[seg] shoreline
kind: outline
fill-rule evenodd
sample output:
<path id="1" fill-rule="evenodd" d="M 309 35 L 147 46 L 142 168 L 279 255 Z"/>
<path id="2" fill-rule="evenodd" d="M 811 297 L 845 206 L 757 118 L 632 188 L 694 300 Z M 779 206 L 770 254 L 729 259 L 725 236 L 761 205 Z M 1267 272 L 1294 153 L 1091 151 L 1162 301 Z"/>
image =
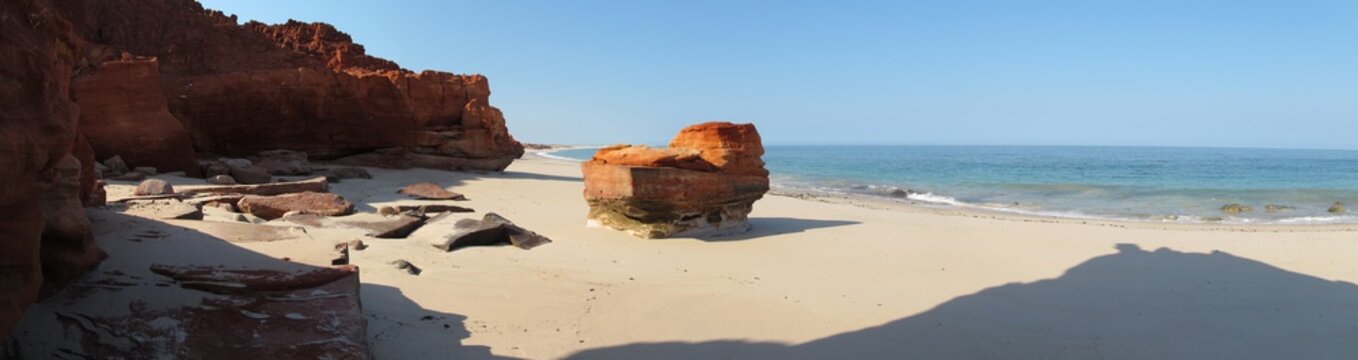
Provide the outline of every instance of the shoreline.
<path id="1" fill-rule="evenodd" d="M 618 230 L 588 226 L 579 164 L 530 154 L 501 173 L 369 168 L 373 179 L 352 179 L 332 184 L 329 190 L 355 203 L 357 212 L 371 213 L 384 206 L 428 203 L 397 195 L 398 188 L 426 180 L 468 197 L 454 204 L 477 209 L 457 218 L 478 218 L 491 211 L 554 241 L 528 251 L 512 247 L 471 247 L 448 252 L 413 239 L 380 239 L 355 235 L 354 230 L 142 218 L 114 207 L 92 209 L 96 239 L 113 256 L 75 285 L 31 309 L 21 341 L 36 351 L 63 346 L 61 314 L 76 312 L 98 318 L 128 315 L 132 307 L 103 304 L 138 301 L 150 292 L 167 304 L 196 303 L 202 292 L 168 286 L 147 268 L 152 264 L 215 264 L 220 267 L 326 267 L 334 244 L 361 238 L 367 249 L 348 252 L 349 263 L 356 266 L 369 347 L 376 358 L 662 358 L 828 358 L 839 357 L 890 358 L 909 353 L 932 358 L 994 358 L 997 353 L 1023 358 L 1088 359 L 1099 353 L 1121 358 L 1183 358 L 1209 350 L 1236 358 L 1279 358 L 1300 347 L 1347 354 L 1358 350 L 1352 301 L 1358 298 L 1358 270 L 1350 264 L 1358 245 L 1349 227 L 1136 224 L 1036 218 L 818 197 L 767 196 L 755 203 L 748 232 L 720 237 L 639 239 Z M 110 182 L 110 200 L 127 196 L 136 183 Z M 164 173 L 156 176 L 187 188 L 203 181 Z M 422 269 L 417 275 L 392 265 L 403 260 Z M 1331 329 L 1324 339 L 1314 339 L 1316 329 Z"/>
<path id="2" fill-rule="evenodd" d="M 809 201 L 846 205 L 869 209 L 888 210 L 951 216 L 966 217 L 1018 222 L 1033 222 L 1086 225 L 1119 228 L 1130 228 L 1184 231 L 1263 232 L 1358 232 L 1358 223 L 1315 223 L 1305 224 L 1218 222 L 1159 222 L 1152 220 L 1139 220 L 1099 218 L 1095 217 L 1085 218 L 1040 214 L 1028 214 L 976 206 L 964 206 L 934 203 L 916 200 L 901 200 L 864 194 L 835 193 L 824 191 L 782 188 L 774 186 L 767 195 L 799 199 Z M 579 164 L 582 160 L 552 155 L 553 152 L 568 150 L 598 148 L 602 146 L 582 145 L 578 146 L 562 146 L 544 150 L 528 152 L 524 155 L 533 155 L 545 160 Z"/>

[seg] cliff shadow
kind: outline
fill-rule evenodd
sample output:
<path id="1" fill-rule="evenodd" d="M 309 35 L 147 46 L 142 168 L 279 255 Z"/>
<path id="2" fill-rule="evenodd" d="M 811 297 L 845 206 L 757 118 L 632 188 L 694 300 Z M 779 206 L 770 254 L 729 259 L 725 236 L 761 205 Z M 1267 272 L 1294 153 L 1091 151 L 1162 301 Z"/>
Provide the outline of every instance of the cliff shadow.
<path id="1" fill-rule="evenodd" d="M 492 355 L 489 346 L 465 346 L 460 343 L 471 335 L 464 325 L 465 316 L 425 309 L 402 294 L 401 289 L 383 285 L 365 284 L 360 289 L 365 308 L 364 313 L 367 324 L 369 344 L 374 354 L 405 354 L 421 359 L 513 359 Z"/>
<path id="2" fill-rule="evenodd" d="M 185 358 L 204 353 L 203 349 L 227 349 L 211 353 L 245 358 L 264 349 L 278 350 L 267 357 L 281 359 L 347 355 L 326 344 L 347 342 L 339 337 L 302 343 L 292 346 L 260 345 L 259 330 L 270 327 L 269 322 L 297 321 L 297 313 L 279 313 L 286 305 L 261 305 L 224 302 L 222 295 L 191 288 L 168 277 L 151 271 L 153 265 L 280 271 L 294 273 L 326 269 L 259 253 L 216 235 L 187 226 L 192 220 L 158 221 L 122 213 L 114 209 L 89 210 L 96 241 L 111 257 L 62 290 L 29 308 L 16 329 L 14 339 L 0 350 L 0 359 L 93 358 Z M 431 350 L 429 358 L 495 358 L 485 346 L 462 346 L 461 341 L 469 336 L 464 316 L 424 309 L 396 289 L 383 285 L 360 283 L 357 293 L 368 352 L 381 355 L 380 349 L 411 348 L 418 341 Z M 295 327 L 294 341 L 316 338 L 311 332 L 344 331 L 350 324 L 319 320 Z M 208 310 L 226 303 L 242 306 L 238 315 L 224 318 Z M 322 311 L 344 312 L 348 308 L 330 308 L 334 303 L 323 302 L 333 296 L 321 295 L 306 303 L 323 307 Z M 312 238 L 315 244 L 298 244 L 325 250 L 330 242 Z M 311 294 L 325 294 L 324 286 L 310 287 Z M 269 299 L 288 302 L 282 295 L 262 295 Z M 249 337 L 253 328 L 257 332 L 254 341 Z"/>
<path id="3" fill-rule="evenodd" d="M 748 231 L 742 233 L 716 236 L 699 236 L 698 239 L 711 242 L 736 241 L 749 240 L 779 235 L 804 232 L 809 230 L 861 224 L 856 221 L 807 219 L 782 217 L 752 217 L 748 219 L 750 227 Z"/>
<path id="4" fill-rule="evenodd" d="M 1072 268 L 1059 278 L 994 287 L 953 299 L 925 312 L 877 326 L 793 345 L 766 342 L 718 341 L 695 343 L 641 343 L 582 351 L 570 356 L 575 359 L 822 359 L 851 358 L 936 359 L 1351 359 L 1358 355 L 1358 286 L 1293 272 L 1223 252 L 1199 254 L 1160 249 L 1151 252 L 1124 243 L 1116 254 L 1096 257 Z"/>

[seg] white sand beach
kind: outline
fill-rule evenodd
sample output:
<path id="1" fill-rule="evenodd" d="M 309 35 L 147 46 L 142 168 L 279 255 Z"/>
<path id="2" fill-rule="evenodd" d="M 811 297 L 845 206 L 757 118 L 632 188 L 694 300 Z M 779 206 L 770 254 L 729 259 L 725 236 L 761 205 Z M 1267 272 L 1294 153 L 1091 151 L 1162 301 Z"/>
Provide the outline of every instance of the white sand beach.
<path id="1" fill-rule="evenodd" d="M 351 252 L 352 263 L 361 268 L 361 298 L 372 354 L 379 359 L 573 358 L 594 359 L 796 358 L 1075 359 L 1218 358 L 1251 359 L 1301 358 L 1338 359 L 1358 353 L 1358 226 L 1167 225 L 1036 218 L 822 199 L 769 196 L 755 204 L 749 233 L 721 238 L 642 240 L 608 228 L 587 227 L 578 163 L 529 155 L 501 173 L 371 169 L 374 180 L 346 180 L 331 187 L 367 213 L 386 203 L 418 203 L 394 192 L 412 182 L 432 181 L 469 197 L 456 204 L 477 209 L 466 218 L 492 211 L 555 241 L 528 251 L 510 247 L 474 247 L 445 252 L 413 240 L 364 238 L 367 250 Z M 148 263 L 210 258 L 229 264 L 282 258 L 308 265 L 329 266 L 326 248 L 357 237 L 339 230 L 311 229 L 271 241 L 221 242 L 235 231 L 215 222 L 138 220 L 106 210 L 91 210 L 99 243 L 113 255 L 84 281 L 88 284 L 110 273 L 143 274 Z M 69 288 L 53 299 L 34 306 L 26 322 L 74 306 L 98 308 L 87 300 L 77 305 Z M 202 235 L 132 242 L 127 238 L 152 228 Z M 414 276 L 388 263 L 403 258 L 424 271 Z M 116 183 L 109 187 L 112 199 L 127 195 L 132 185 Z M 178 184 L 201 184 L 201 180 L 162 176 Z"/>

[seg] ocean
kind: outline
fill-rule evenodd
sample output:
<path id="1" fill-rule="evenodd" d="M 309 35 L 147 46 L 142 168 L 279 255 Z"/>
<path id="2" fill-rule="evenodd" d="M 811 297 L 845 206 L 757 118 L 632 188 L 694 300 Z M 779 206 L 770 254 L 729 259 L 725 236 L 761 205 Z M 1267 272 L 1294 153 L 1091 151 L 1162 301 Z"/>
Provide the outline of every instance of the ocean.
<path id="1" fill-rule="evenodd" d="M 764 158 L 775 190 L 875 196 L 885 201 L 898 201 L 937 206 L 968 207 L 1015 213 L 1073 218 L 1166 222 L 1280 223 L 1285 224 L 1358 223 L 1358 200 L 1358 151 L 1322 150 L 1142 147 L 1002 146 L 767 146 Z M 571 149 L 551 153 L 556 156 L 579 160 L 589 159 L 596 149 Z M 1351 205 L 1356 212 L 1332 213 L 1328 211 L 1336 201 Z M 1227 204 L 1241 204 L 1253 210 L 1240 212 L 1222 211 Z"/>

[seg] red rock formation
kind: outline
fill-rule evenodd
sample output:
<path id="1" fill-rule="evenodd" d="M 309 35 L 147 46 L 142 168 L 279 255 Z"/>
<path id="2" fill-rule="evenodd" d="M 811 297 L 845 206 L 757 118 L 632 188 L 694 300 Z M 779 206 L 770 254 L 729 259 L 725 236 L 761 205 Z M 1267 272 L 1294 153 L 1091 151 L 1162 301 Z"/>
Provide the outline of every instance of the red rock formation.
<path id="1" fill-rule="evenodd" d="M 81 107 L 80 124 L 81 132 L 90 142 L 97 157 L 102 159 L 119 155 L 132 166 L 150 166 L 165 171 L 183 171 L 192 176 L 201 175 L 188 131 L 169 111 L 163 92 L 156 58 L 132 57 L 125 53 L 120 58 L 101 63 L 92 73 L 75 78 L 71 95 Z"/>
<path id="2" fill-rule="evenodd" d="M 109 0 L 90 3 L 88 39 L 136 54 L 157 56 L 170 110 L 190 132 L 198 151 L 222 155 L 245 156 L 272 149 L 304 150 L 314 159 L 326 160 L 342 158 L 350 164 L 396 167 L 502 169 L 523 153 L 522 146 L 508 134 L 501 112 L 488 104 L 489 88 L 486 77 L 429 71 L 417 74 L 399 68 L 392 62 L 366 55 L 363 48 L 329 25 L 294 22 L 278 25 L 250 24 L 236 26 L 236 19 L 208 10 L 189 0 L 142 1 L 134 0 Z"/>
<path id="3" fill-rule="evenodd" d="M 77 105 L 69 99 L 69 79 L 79 63 L 78 55 L 84 43 L 63 15 L 68 10 L 83 7 L 77 2 L 65 2 L 56 7 L 43 0 L 7 0 L 0 3 L 0 78 L 0 170 L 0 232 L 0 339 L 7 338 L 24 309 L 43 293 L 49 293 L 80 271 L 96 264 L 104 254 L 89 241 L 88 222 L 80 208 L 80 168 L 85 165 L 69 155 L 76 139 Z"/>
<path id="4" fill-rule="evenodd" d="M 769 187 L 767 172 L 760 157 L 763 153 L 760 137 L 753 125 L 712 122 L 684 128 L 665 150 L 639 146 L 617 145 L 599 150 L 591 160 L 582 164 L 585 182 L 584 195 L 590 206 L 589 220 L 646 238 L 718 234 L 744 230 L 749 227 L 746 220 L 754 201 L 760 199 Z"/>

